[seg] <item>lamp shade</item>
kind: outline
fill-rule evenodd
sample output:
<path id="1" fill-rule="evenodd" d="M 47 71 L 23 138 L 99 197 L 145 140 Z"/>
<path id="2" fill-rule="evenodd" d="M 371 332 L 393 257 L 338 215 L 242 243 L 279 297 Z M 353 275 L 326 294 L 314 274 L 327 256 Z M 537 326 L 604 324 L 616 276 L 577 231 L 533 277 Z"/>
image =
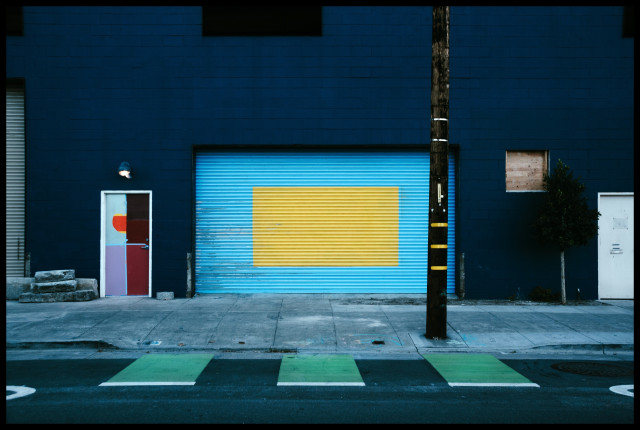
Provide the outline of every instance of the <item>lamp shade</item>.
<path id="1" fill-rule="evenodd" d="M 131 169 L 129 163 L 125 161 L 122 161 L 118 169 L 118 173 L 122 176 L 127 177 L 125 178 L 130 178 Z"/>

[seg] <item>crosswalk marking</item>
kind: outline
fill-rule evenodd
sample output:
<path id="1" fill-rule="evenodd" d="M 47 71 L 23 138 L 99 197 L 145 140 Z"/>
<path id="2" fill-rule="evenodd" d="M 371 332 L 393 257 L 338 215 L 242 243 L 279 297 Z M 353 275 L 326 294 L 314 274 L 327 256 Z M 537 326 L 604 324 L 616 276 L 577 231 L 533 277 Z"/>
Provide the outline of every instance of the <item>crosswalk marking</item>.
<path id="1" fill-rule="evenodd" d="M 195 381 L 187 382 L 176 382 L 162 381 L 152 382 L 134 381 L 118 382 L 114 382 L 108 381 L 110 382 L 103 382 L 98 386 L 182 386 L 186 386 L 195 385 Z"/>
<path id="2" fill-rule="evenodd" d="M 489 354 L 423 354 L 423 356 L 440 374 L 447 382 L 450 386 L 479 387 L 539 387 L 539 385 L 532 382 L 496 358 Z"/>
<path id="3" fill-rule="evenodd" d="M 281 363 L 277 385 L 280 386 L 363 386 L 365 385 L 354 359 L 351 355 L 338 355 L 291 355 L 283 356 Z"/>
<path id="4" fill-rule="evenodd" d="M 197 378 L 213 357 L 213 354 L 152 354 L 143 356 L 138 359 L 114 376 L 108 381 L 100 384 L 99 386 L 148 386 L 171 385 L 194 385 Z"/>
<path id="5" fill-rule="evenodd" d="M 490 354 L 480 354 L 430 353 L 421 355 L 445 380 L 452 387 L 540 387 L 532 382 Z M 152 386 L 175 385 L 195 385 L 197 378 L 213 358 L 214 354 L 153 354 L 142 356 L 107 381 L 98 386 Z M 282 356 L 277 382 L 277 386 L 366 386 L 354 358 L 348 354 L 296 354 Z"/>

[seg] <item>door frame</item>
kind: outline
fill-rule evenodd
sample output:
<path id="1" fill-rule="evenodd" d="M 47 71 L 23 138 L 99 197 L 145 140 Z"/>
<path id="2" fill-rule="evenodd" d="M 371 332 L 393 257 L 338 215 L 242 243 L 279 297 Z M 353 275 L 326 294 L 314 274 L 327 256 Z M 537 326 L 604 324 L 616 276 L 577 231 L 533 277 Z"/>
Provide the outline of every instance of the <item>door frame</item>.
<path id="1" fill-rule="evenodd" d="M 597 202 L 598 212 L 602 213 L 601 212 L 601 206 L 602 197 L 614 196 L 619 197 L 623 197 L 627 196 L 634 197 L 634 192 L 597 192 Z M 598 295 L 598 299 L 602 299 L 601 293 L 600 270 L 600 254 L 601 240 L 600 229 L 598 229 L 597 251 L 598 255 L 597 259 L 598 269 L 598 278 L 597 283 Z M 598 227 L 600 227 L 600 221 L 598 221 Z"/>
<path id="2" fill-rule="evenodd" d="M 100 297 L 106 297 L 105 284 L 105 265 L 106 261 L 105 254 L 106 232 L 106 194 L 149 194 L 149 257 L 148 290 L 148 297 L 152 297 L 152 235 L 152 190 L 102 190 L 101 195 L 100 224 L 100 284 L 99 282 Z"/>

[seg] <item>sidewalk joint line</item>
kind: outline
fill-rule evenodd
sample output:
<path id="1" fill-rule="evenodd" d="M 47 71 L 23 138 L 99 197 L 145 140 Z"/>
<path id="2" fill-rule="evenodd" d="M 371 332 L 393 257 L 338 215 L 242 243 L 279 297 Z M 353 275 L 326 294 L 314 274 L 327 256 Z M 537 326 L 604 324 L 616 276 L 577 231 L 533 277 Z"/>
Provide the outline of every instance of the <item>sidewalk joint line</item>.
<path id="1" fill-rule="evenodd" d="M 274 331 L 270 348 L 268 349 L 276 349 L 275 342 L 278 328 L 279 320 L 281 313 L 284 299 L 280 299 L 280 305 L 276 318 L 275 328 Z"/>
<path id="2" fill-rule="evenodd" d="M 395 327 L 389 318 L 382 306 L 378 305 L 379 308 L 382 312 L 391 328 L 392 328 L 394 333 L 400 344 L 399 346 L 403 347 L 405 346 L 397 331 Z M 414 342 L 414 346 L 415 348 L 415 344 Z"/>
<path id="3" fill-rule="evenodd" d="M 155 329 L 165 320 L 175 311 L 168 311 L 167 315 L 166 315 L 156 324 L 151 328 L 145 337 L 139 340 L 139 342 L 144 343 L 144 342 Z"/>

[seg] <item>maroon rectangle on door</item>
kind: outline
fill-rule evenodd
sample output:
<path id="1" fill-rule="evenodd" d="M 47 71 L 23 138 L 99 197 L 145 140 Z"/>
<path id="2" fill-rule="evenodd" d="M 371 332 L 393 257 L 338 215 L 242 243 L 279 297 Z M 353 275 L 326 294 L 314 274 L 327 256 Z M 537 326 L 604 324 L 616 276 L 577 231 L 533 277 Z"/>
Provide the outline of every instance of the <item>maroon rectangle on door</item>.
<path id="1" fill-rule="evenodd" d="M 138 244 L 126 246 L 126 257 L 127 261 L 126 265 L 127 271 L 127 295 L 149 295 L 149 252 L 144 245 Z"/>
<path id="2" fill-rule="evenodd" d="M 149 295 L 149 200 L 149 194 L 127 194 L 127 229 L 126 252 L 127 260 L 126 264 L 127 276 L 127 295 Z"/>
<path id="3" fill-rule="evenodd" d="M 127 194 L 127 244 L 140 243 L 149 243 L 149 194 Z"/>

